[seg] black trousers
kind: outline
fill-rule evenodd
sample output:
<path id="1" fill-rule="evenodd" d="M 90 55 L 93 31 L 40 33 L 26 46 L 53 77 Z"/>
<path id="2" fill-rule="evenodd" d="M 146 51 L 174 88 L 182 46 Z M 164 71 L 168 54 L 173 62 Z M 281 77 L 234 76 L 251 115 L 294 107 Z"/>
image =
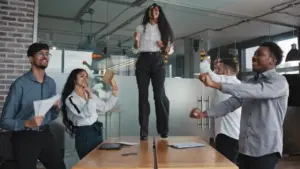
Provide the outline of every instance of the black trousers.
<path id="1" fill-rule="evenodd" d="M 156 113 L 156 122 L 157 130 L 160 135 L 164 134 L 168 134 L 169 130 L 168 128 L 169 114 L 169 101 L 166 95 L 164 86 L 165 78 L 164 59 L 160 52 L 142 52 L 136 64 L 136 78 L 138 87 L 139 95 L 139 116 L 140 132 L 140 136 L 148 136 L 148 129 L 150 110 L 150 105 L 148 99 L 148 90 L 151 79 L 153 89 Z"/>
<path id="2" fill-rule="evenodd" d="M 239 154 L 238 161 L 239 159 L 239 169 L 275 169 L 276 165 L 277 164 L 280 157 L 279 153 L 274 153 L 266 155 L 259 157 L 253 157 L 242 154 Z"/>
<path id="3" fill-rule="evenodd" d="M 86 156 L 86 155 L 100 144 L 103 142 L 102 127 L 102 123 L 98 122 L 97 122 L 92 125 L 88 126 L 81 126 L 76 128 L 75 143 L 76 150 L 79 157 L 81 159 Z"/>
<path id="4" fill-rule="evenodd" d="M 226 157 L 228 159 L 234 163 L 236 163 L 239 151 L 239 144 L 238 140 L 235 139 L 228 136 L 224 134 L 218 134 L 216 138 L 216 150 Z"/>
<path id="5" fill-rule="evenodd" d="M 47 169 L 66 169 L 66 167 L 63 160 L 63 156 L 56 145 L 54 138 L 52 134 L 49 129 L 42 131 L 23 131 L 13 132 L 11 140 L 15 159 L 17 163 L 18 169 L 35 169 L 37 164 L 38 158 Z"/>

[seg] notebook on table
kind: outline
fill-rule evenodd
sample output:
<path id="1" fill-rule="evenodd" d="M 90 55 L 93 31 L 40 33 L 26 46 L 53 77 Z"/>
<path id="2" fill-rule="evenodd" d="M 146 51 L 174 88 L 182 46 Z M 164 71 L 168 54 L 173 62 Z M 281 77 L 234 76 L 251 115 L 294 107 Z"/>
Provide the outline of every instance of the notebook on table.
<path id="1" fill-rule="evenodd" d="M 193 142 L 184 142 L 186 143 L 182 143 L 168 144 L 168 145 L 173 148 L 182 149 L 189 148 L 204 147 L 205 145 L 205 144 Z"/>
<path id="2" fill-rule="evenodd" d="M 121 149 L 121 147 L 122 145 L 118 143 L 105 143 L 101 145 L 100 144 L 99 150 L 117 150 Z"/>

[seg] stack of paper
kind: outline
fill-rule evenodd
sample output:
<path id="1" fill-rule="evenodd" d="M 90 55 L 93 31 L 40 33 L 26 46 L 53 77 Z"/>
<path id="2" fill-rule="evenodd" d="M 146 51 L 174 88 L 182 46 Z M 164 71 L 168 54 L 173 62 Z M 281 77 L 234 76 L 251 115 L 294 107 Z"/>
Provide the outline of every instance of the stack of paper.
<path id="1" fill-rule="evenodd" d="M 183 143 L 169 144 L 170 148 L 171 147 L 180 149 L 187 148 L 202 147 L 206 145 L 205 144 L 193 142 L 185 142 L 187 143 Z"/>
<path id="2" fill-rule="evenodd" d="M 46 114 L 51 108 L 60 98 L 61 97 L 60 94 L 58 94 L 48 99 L 41 100 L 35 101 L 33 102 L 34 106 L 35 116 L 45 116 Z"/>
<path id="3" fill-rule="evenodd" d="M 124 142 L 116 142 L 122 145 L 128 145 L 129 146 L 138 145 L 138 143 Z"/>

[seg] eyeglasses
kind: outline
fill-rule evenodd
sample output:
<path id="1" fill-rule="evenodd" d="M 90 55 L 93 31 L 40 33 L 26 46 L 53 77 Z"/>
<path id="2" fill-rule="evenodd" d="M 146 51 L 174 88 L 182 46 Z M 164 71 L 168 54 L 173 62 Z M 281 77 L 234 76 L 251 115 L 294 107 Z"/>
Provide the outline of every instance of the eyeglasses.
<path id="1" fill-rule="evenodd" d="M 36 56 L 39 57 L 49 57 L 53 56 L 49 53 L 43 53 L 40 52 L 36 53 Z"/>

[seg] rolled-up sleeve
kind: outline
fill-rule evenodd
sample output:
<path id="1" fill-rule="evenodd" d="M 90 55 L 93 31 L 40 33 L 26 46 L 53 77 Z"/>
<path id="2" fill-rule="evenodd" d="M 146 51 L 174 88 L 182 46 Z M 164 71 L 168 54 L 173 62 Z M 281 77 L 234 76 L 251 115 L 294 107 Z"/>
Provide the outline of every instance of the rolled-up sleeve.
<path id="1" fill-rule="evenodd" d="M 210 109 L 206 111 L 209 118 L 210 117 L 219 117 L 224 116 L 229 113 L 234 111 L 242 106 L 242 100 L 236 97 L 230 97 L 230 98 L 224 101 L 217 104 Z"/>
<path id="2" fill-rule="evenodd" d="M 136 27 L 136 32 L 141 34 L 139 35 L 141 36 L 143 30 L 143 26 L 141 25 L 140 25 Z M 133 45 L 132 49 L 132 52 L 135 54 L 139 53 L 140 51 L 140 44 L 138 44 L 139 47 L 137 48 L 136 49 Z M 140 41 L 138 42 L 140 43 Z"/>
<path id="3" fill-rule="evenodd" d="M 209 61 L 207 60 L 203 60 L 202 63 L 201 61 L 199 65 L 200 69 L 200 74 L 203 73 L 208 73 L 211 77 L 211 78 L 213 81 L 218 83 L 229 82 L 228 77 L 229 76 L 223 75 L 219 75 L 215 73 L 211 70 Z"/>
<path id="4" fill-rule="evenodd" d="M 25 120 L 23 120 L 15 119 L 15 117 L 18 112 L 20 101 L 22 94 L 22 90 L 21 86 L 16 84 L 17 83 L 13 83 L 10 88 L 9 92 L 6 98 L 2 112 L 2 114 L 0 120 L 0 128 L 2 128 L 11 131 L 17 131 L 24 130 L 25 126 L 24 125 Z"/>
<path id="5" fill-rule="evenodd" d="M 276 98 L 282 96 L 287 95 L 289 87 L 287 82 L 285 78 L 274 77 L 261 82 L 253 83 L 230 84 L 224 83 L 221 84 L 221 91 L 225 93 L 227 93 L 239 98 L 244 98 L 265 99 L 269 99 Z"/>
<path id="6" fill-rule="evenodd" d="M 118 99 L 119 98 L 112 95 L 107 101 L 108 102 L 105 102 L 100 99 L 95 95 L 93 95 L 93 100 L 95 100 L 97 109 L 98 110 L 102 112 L 106 112 L 112 109 L 116 104 Z"/>

